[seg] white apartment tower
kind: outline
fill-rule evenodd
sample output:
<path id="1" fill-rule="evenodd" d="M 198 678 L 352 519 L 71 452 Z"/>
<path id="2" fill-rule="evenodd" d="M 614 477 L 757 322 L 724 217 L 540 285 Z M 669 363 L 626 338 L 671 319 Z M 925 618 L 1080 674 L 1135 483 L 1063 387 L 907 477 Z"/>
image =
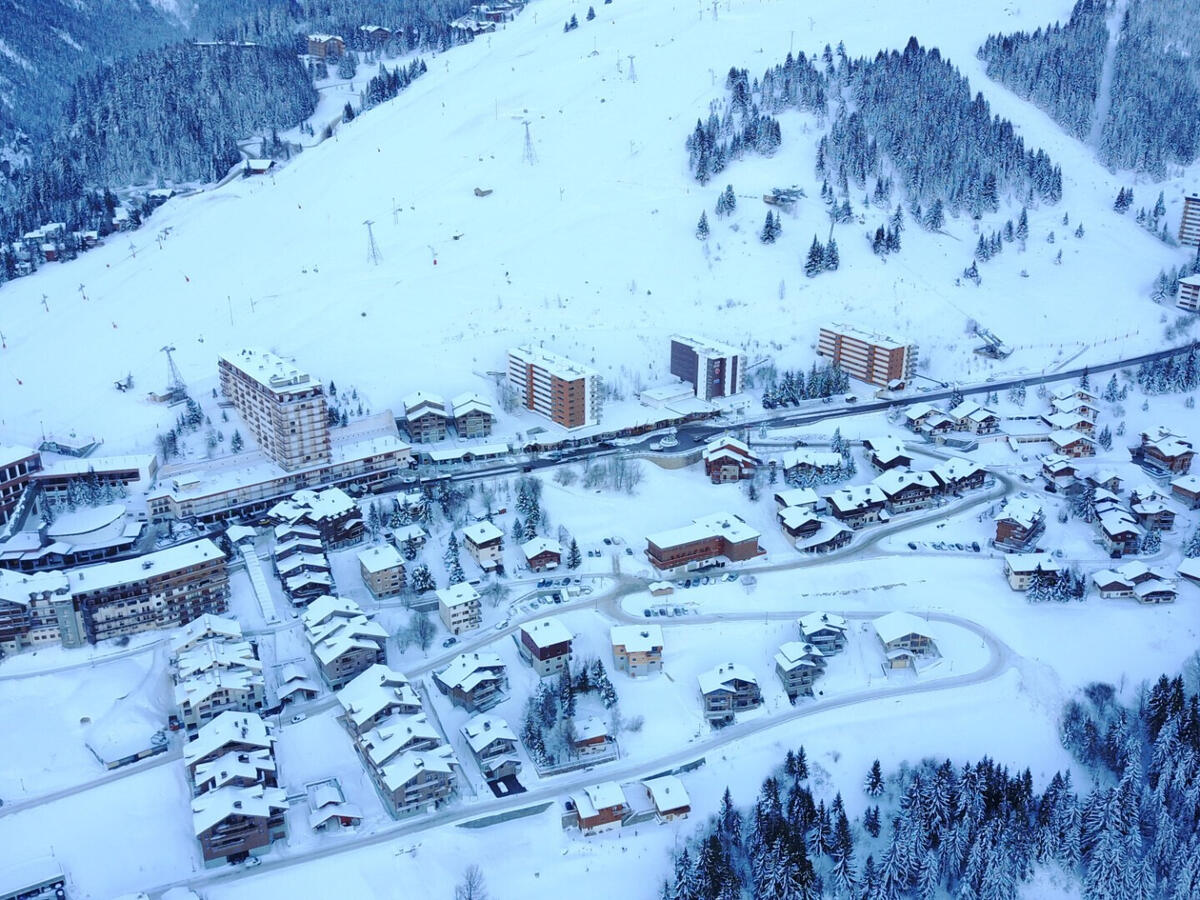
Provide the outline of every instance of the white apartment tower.
<path id="1" fill-rule="evenodd" d="M 239 412 L 262 451 L 286 471 L 330 463 L 331 445 L 326 401 L 322 384 L 294 365 L 268 352 L 248 348 L 219 356 L 220 390 Z"/>

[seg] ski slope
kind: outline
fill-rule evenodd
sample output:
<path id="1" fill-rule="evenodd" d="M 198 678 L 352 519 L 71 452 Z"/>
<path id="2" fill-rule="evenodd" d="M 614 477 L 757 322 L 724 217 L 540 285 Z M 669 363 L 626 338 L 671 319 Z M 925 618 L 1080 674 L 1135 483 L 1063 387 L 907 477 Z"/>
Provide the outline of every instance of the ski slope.
<path id="1" fill-rule="evenodd" d="M 0 288 L 0 437 L 32 442 L 42 430 L 95 434 L 111 453 L 145 448 L 175 414 L 142 398 L 166 382 L 162 346 L 173 343 L 182 373 L 196 395 L 216 386 L 216 353 L 229 346 L 259 345 L 295 359 L 319 377 L 360 386 L 378 408 L 401 410 L 400 398 L 412 390 L 493 392 L 484 373 L 501 370 L 509 345 L 533 340 L 592 365 L 627 392 L 667 375 L 666 336 L 679 329 L 725 338 L 782 367 L 809 366 L 819 324 L 839 320 L 918 340 L 934 377 L 982 378 L 993 364 L 974 356 L 964 323 L 974 317 L 1019 351 L 995 372 L 1036 371 L 1069 358 L 1107 358 L 1161 344 L 1163 325 L 1145 293 L 1160 268 L 1186 259 L 1109 209 L 1122 179 L 1105 171 L 1082 144 L 1066 136 L 1041 112 L 984 79 L 973 52 L 988 32 L 1035 27 L 1070 11 L 1068 0 L 1014 10 L 1009 3 L 924 0 L 899 7 L 878 0 L 854 5 L 731 0 L 716 5 L 618 0 L 585 22 L 586 6 L 564 0 L 538 0 L 504 30 L 428 60 L 429 73 L 393 101 L 362 116 L 270 177 L 242 180 L 166 204 L 141 231 L 111 236 L 106 246 Z M 684 137 L 723 90 L 723 74 L 734 63 L 758 74 L 792 49 L 814 54 L 842 39 L 852 56 L 901 47 L 911 34 L 942 49 L 1032 145 L 1044 147 L 1064 170 L 1065 199 L 1058 207 L 1031 210 L 1029 249 L 981 264 L 982 287 L 954 285 L 978 240 L 968 219 L 951 219 L 940 236 L 907 226 L 903 252 L 883 262 L 871 255 L 864 233 L 884 220 L 883 209 L 837 229 L 842 270 L 806 280 L 801 263 L 812 237 L 829 229 L 812 174 L 819 124 L 810 116 L 786 113 L 780 154 L 734 162 L 716 183 L 701 188 L 687 175 Z M 811 199 L 783 218 L 783 237 L 772 246 L 756 240 L 767 208 L 757 198 L 773 185 L 804 184 Z M 717 221 L 711 209 L 725 181 L 740 195 L 736 215 Z M 706 245 L 692 235 L 701 210 L 708 210 L 713 234 Z M 987 233 L 1019 213 L 1019 202 L 981 223 Z M 368 263 L 367 219 L 372 221 L 382 261 Z M 1166 186 L 1169 212 L 1177 215 L 1180 180 Z M 136 390 L 118 394 L 111 383 L 131 371 Z M 527 121 L 537 162 L 523 162 Z M 1138 202 L 1153 203 L 1154 187 L 1139 185 Z M 581 27 L 565 35 L 561 25 L 574 12 Z M 1085 239 L 1069 236 L 1082 220 Z"/>

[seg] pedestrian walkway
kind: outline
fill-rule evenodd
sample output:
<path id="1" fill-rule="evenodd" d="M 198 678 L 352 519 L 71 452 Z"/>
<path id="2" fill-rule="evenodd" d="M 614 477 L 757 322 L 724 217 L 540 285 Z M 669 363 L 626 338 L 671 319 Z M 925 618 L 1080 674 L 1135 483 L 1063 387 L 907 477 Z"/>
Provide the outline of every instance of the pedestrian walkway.
<path id="1" fill-rule="evenodd" d="M 256 598 L 265 621 L 267 625 L 277 624 L 281 621 L 271 594 L 260 561 L 252 544 L 240 545 L 240 551 Z"/>

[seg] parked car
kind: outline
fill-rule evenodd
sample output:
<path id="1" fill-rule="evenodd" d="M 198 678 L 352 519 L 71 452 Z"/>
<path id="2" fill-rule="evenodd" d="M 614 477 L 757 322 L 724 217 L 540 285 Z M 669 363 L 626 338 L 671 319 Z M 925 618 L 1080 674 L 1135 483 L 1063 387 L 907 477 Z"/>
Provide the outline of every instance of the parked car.
<path id="1" fill-rule="evenodd" d="M 457 643 L 457 639 L 455 636 L 451 636 L 442 643 L 443 648 L 448 648 Z"/>
<path id="2" fill-rule="evenodd" d="M 689 579 L 686 579 L 683 583 L 683 587 L 686 588 L 690 588 L 692 585 L 692 581 L 689 577 Z"/>
<path id="3" fill-rule="evenodd" d="M 977 541 L 973 541 L 971 545 L 973 551 L 977 553 L 981 551 L 980 545 Z"/>
<path id="4" fill-rule="evenodd" d="M 606 537 L 602 540 L 605 545 L 610 545 L 613 543 L 612 542 L 611 538 Z"/>
<path id="5" fill-rule="evenodd" d="M 502 630 L 509 626 L 510 620 L 506 619 L 497 624 L 495 627 L 496 630 Z"/>
<path id="6" fill-rule="evenodd" d="M 911 541 L 910 540 L 907 544 L 907 545 L 910 550 L 917 550 L 917 546 L 915 542 Z"/>
<path id="7" fill-rule="evenodd" d="M 302 713 L 297 713 L 291 717 L 291 723 L 296 724 L 300 723 L 306 720 L 307 716 L 305 713 L 301 712 Z"/>
<path id="8" fill-rule="evenodd" d="M 685 610 L 681 607 L 674 607 L 674 612 L 676 616 L 680 616 L 685 615 Z"/>
<path id="9" fill-rule="evenodd" d="M 625 551 L 626 555 L 631 556 L 633 556 L 633 549 L 628 547 L 627 547 Z"/>
<path id="10" fill-rule="evenodd" d="M 246 868 L 253 868 L 261 865 L 262 861 L 259 857 L 250 856 L 250 857 L 246 859 L 242 865 Z"/>
<path id="11" fill-rule="evenodd" d="M 652 617 L 653 614 L 651 610 L 652 609 L 646 608 L 644 610 L 644 617 L 648 617 L 646 618 Z"/>

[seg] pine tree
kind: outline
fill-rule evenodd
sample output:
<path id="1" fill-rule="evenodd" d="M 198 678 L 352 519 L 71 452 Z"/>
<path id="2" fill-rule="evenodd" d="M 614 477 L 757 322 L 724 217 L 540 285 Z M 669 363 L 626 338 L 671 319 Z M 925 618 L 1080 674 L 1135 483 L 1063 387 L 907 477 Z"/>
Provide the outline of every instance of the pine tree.
<path id="1" fill-rule="evenodd" d="M 824 262 L 824 251 L 816 235 L 808 252 L 806 263 L 805 261 L 804 271 L 807 277 L 814 277 L 821 272 Z"/>
<path id="2" fill-rule="evenodd" d="M 710 232 L 706 214 L 703 210 L 696 227 L 695 235 L 698 240 L 706 240 L 709 236 Z"/>
<path id="3" fill-rule="evenodd" d="M 774 243 L 776 239 L 776 232 L 775 217 L 772 211 L 768 210 L 760 236 L 760 242 L 767 243 Z"/>
<path id="4" fill-rule="evenodd" d="M 595 19 L 595 12 L 593 7 L 589 5 L 588 11 L 586 15 L 586 20 L 591 21 Z"/>
<path id="5" fill-rule="evenodd" d="M 231 451 L 235 454 L 240 453 L 243 448 L 244 444 L 242 437 L 237 429 L 235 429 L 231 438 L 230 445 Z"/>
<path id="6" fill-rule="evenodd" d="M 881 796 L 884 790 L 884 782 L 880 763 L 877 758 L 873 763 L 866 778 L 864 785 L 864 790 L 868 796 L 875 797 Z"/>
<path id="7" fill-rule="evenodd" d="M 925 228 L 931 231 L 938 231 L 943 227 L 945 219 L 944 212 L 944 207 L 941 199 L 937 198 L 930 207 L 926 215 L 924 223 Z"/>
<path id="8" fill-rule="evenodd" d="M 1022 207 L 1016 231 L 1016 238 L 1023 243 L 1027 240 L 1029 232 L 1027 208 Z"/>
<path id="9" fill-rule="evenodd" d="M 580 550 L 576 540 L 572 539 L 569 550 L 568 557 L 568 569 L 577 569 L 581 564 L 582 558 Z"/>
<path id="10" fill-rule="evenodd" d="M 822 268 L 827 271 L 836 271 L 840 265 L 840 259 L 835 238 L 831 237 L 828 243 L 824 247 Z"/>

